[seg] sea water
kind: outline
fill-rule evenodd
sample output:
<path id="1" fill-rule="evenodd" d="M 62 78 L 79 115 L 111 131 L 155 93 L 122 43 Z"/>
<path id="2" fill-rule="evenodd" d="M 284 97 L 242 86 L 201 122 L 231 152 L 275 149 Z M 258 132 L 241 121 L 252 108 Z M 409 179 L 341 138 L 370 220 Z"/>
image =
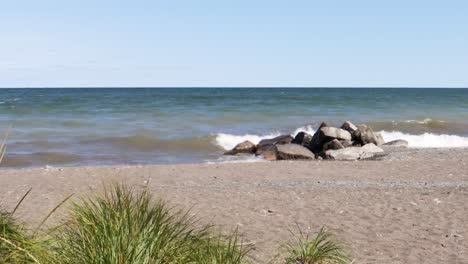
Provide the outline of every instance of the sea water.
<path id="1" fill-rule="evenodd" d="M 0 89 L 0 133 L 11 127 L 7 152 L 3 166 L 81 165 L 130 164 L 193 163 L 225 161 L 256 161 L 251 158 L 241 158 L 223 157 L 222 152 L 247 139 L 256 143 L 262 139 L 283 134 L 295 135 L 299 131 L 313 132 L 322 121 L 338 126 L 347 119 L 356 124 L 365 123 L 371 125 L 375 131 L 381 131 L 385 140 L 402 139 L 409 141 L 410 147 L 425 148 L 468 147 L 468 89 L 433 89 L 417 88 L 413 89 L 329 88 L 126 88 L 51 88 L 37 89 L 22 88 L 18 89 Z"/>

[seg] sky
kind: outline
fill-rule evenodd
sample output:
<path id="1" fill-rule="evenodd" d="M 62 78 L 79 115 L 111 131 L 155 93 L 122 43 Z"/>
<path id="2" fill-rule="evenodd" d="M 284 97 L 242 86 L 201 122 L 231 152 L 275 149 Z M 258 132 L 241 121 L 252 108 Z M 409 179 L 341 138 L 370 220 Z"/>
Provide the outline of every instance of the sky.
<path id="1" fill-rule="evenodd" d="M 396 0 L 389 1 L 361 0 L 324 1 L 304 0 L 277 1 L 251 0 L 168 0 L 164 1 L 72 0 L 0 0 L 0 87 L 224 87 L 260 87 L 264 86 L 283 87 L 468 87 L 468 1 Z"/>

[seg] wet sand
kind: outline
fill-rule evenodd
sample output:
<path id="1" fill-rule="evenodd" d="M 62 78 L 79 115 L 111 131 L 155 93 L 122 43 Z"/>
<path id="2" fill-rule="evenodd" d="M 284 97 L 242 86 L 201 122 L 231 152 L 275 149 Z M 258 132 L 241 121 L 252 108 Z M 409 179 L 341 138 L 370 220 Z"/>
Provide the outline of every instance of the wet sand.
<path id="1" fill-rule="evenodd" d="M 0 171 L 0 203 L 10 210 L 30 187 L 34 188 L 17 213 L 17 217 L 30 224 L 36 224 L 65 197 L 72 193 L 78 196 L 101 191 L 104 183 L 112 179 L 139 186 L 147 184 L 157 197 L 163 197 L 179 208 L 190 209 L 206 222 L 218 225 L 227 230 L 239 228 L 246 240 L 254 244 L 255 248 L 252 254 L 257 263 L 267 263 L 277 252 L 278 245 L 291 238 L 290 230 L 296 230 L 298 226 L 304 230 L 317 231 L 323 224 L 334 230 L 338 238 L 346 243 L 358 263 L 468 263 L 468 149 L 449 150 L 437 149 L 416 150 L 408 149 L 386 149 L 388 155 L 374 160 L 352 162 L 330 161 L 293 161 L 223 164 L 81 167 L 54 167 L 19 169 L 4 169 Z M 52 222 L 66 211 L 62 207 L 56 213 Z"/>

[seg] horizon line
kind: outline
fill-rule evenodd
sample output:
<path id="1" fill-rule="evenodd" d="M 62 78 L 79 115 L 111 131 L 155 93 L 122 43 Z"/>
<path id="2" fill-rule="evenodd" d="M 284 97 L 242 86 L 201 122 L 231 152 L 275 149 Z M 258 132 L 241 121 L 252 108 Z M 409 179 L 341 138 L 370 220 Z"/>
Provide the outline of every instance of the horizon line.
<path id="1" fill-rule="evenodd" d="M 352 89 L 468 89 L 468 87 L 457 86 L 453 87 L 435 87 L 413 86 L 34 86 L 28 87 L 17 86 L 13 87 L 0 87 L 0 89 L 78 89 L 82 88 L 107 89 L 117 88 L 120 89 L 138 89 L 161 88 L 173 88 L 177 89 L 192 88 L 204 88 L 208 89 L 213 88 L 223 88 L 252 89 L 250 88 L 269 89 L 291 88 L 314 89 L 322 88 L 329 89 L 349 88 Z"/>

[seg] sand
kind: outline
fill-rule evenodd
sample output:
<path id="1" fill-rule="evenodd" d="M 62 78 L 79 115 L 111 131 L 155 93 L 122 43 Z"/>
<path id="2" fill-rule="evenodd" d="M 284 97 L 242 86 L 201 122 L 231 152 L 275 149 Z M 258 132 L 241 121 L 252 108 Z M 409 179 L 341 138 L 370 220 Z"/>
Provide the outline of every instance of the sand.
<path id="1" fill-rule="evenodd" d="M 468 149 L 448 150 L 387 150 L 388 155 L 377 160 L 350 162 L 326 161 L 293 161 L 223 164 L 79 167 L 54 167 L 19 169 L 5 169 L 0 171 L 0 202 L 10 209 L 30 187 L 34 188 L 17 213 L 18 217 L 31 225 L 36 224 L 53 208 L 69 194 L 75 193 L 75 197 L 101 191 L 103 183 L 112 179 L 139 186 L 147 184 L 156 196 L 163 197 L 179 208 L 190 209 L 204 221 L 218 225 L 227 231 L 237 227 L 247 240 L 256 246 L 252 254 L 257 263 L 266 263 L 276 254 L 278 245 L 292 238 L 289 230 L 317 231 L 323 224 L 333 230 L 339 239 L 346 243 L 358 263 L 468 263 Z M 53 222 L 65 212 L 64 207 L 56 212 Z"/>

